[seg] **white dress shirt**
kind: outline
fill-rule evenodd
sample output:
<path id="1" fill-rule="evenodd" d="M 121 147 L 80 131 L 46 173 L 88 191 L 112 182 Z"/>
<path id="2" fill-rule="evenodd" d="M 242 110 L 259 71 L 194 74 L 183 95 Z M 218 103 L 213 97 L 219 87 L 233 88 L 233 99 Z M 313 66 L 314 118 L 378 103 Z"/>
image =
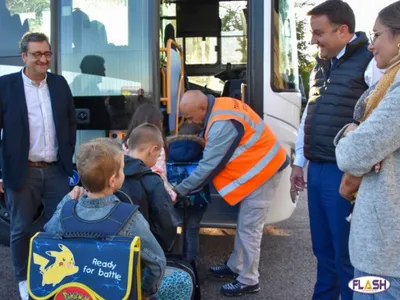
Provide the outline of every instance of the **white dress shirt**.
<path id="1" fill-rule="evenodd" d="M 295 159 L 293 163 L 294 165 L 302 167 L 306 166 L 307 160 L 304 155 L 304 125 L 307 113 L 308 103 L 304 110 L 298 130 L 298 137 L 296 141 L 295 148 Z M 366 69 L 364 75 L 364 79 L 366 83 L 369 87 L 376 83 L 380 79 L 383 74 L 385 70 L 382 70 L 377 68 L 375 59 L 373 58 Z M 339 59 L 344 55 L 346 50 L 346 46 L 337 54 L 336 58 Z M 357 38 L 355 34 L 349 43 Z"/>
<path id="2" fill-rule="evenodd" d="M 28 114 L 29 129 L 30 137 L 29 160 L 35 162 L 43 161 L 48 162 L 54 162 L 58 160 L 58 143 L 56 135 L 55 127 L 49 91 L 47 83 L 47 77 L 41 81 L 39 86 L 25 75 L 23 69 L 21 73 L 23 78 L 25 95 Z"/>

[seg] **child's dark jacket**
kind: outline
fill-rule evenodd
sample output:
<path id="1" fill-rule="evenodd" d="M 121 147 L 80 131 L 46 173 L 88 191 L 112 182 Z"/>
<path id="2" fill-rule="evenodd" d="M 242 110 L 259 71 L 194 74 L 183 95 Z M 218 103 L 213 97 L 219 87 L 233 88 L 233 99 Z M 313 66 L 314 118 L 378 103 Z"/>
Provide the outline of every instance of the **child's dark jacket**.
<path id="1" fill-rule="evenodd" d="M 176 228 L 173 221 L 173 205 L 170 197 L 164 187 L 164 183 L 161 177 L 157 174 L 151 171 L 151 169 L 145 166 L 141 160 L 125 155 L 124 159 L 125 163 L 124 171 L 125 175 L 125 179 L 121 190 L 127 194 L 131 198 L 134 203 L 140 207 L 139 209 L 149 223 L 152 232 L 161 246 L 166 251 L 170 251 L 173 245 L 174 240 L 176 236 Z"/>

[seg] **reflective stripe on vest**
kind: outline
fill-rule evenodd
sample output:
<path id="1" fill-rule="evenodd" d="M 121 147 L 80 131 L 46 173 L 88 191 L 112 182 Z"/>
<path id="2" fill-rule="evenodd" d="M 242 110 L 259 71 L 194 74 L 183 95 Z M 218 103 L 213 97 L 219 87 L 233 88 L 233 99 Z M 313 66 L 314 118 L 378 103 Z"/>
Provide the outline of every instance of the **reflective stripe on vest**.
<path id="1" fill-rule="evenodd" d="M 239 146 L 234 152 L 232 156 L 229 161 L 233 160 L 255 144 L 260 138 L 265 128 L 265 125 L 261 117 L 259 123 L 256 125 L 248 116 L 234 111 L 220 110 L 219 111 L 211 113 L 209 118 L 210 120 L 215 116 L 222 114 L 223 115 L 229 115 L 229 114 L 237 116 L 242 118 L 247 122 L 248 122 L 253 129 L 255 129 L 255 132 L 249 140 L 244 144 Z"/>
<path id="2" fill-rule="evenodd" d="M 217 192 L 223 197 L 234 190 L 235 189 L 237 185 L 243 184 L 247 182 L 264 169 L 271 161 L 276 155 L 281 148 L 281 147 L 278 141 L 273 147 L 270 152 L 268 152 L 266 156 L 254 166 L 251 170 L 246 173 L 241 177 L 234 181 Z"/>
<path id="3" fill-rule="evenodd" d="M 241 123 L 244 129 L 244 134 L 228 163 L 213 179 L 213 183 L 218 192 L 228 204 L 235 205 L 248 195 L 258 188 L 274 174 L 279 169 L 286 159 L 286 152 L 281 146 L 276 137 L 264 122 L 252 109 L 242 102 L 231 98 L 217 98 L 209 118 L 205 134 L 205 138 L 207 142 L 209 129 L 215 121 L 228 120 L 235 120 Z"/>

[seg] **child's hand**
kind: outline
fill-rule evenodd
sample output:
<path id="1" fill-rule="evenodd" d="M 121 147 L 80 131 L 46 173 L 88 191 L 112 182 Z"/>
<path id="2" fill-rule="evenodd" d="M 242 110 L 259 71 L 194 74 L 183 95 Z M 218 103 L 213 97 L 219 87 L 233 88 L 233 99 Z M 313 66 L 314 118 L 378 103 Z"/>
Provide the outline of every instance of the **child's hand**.
<path id="1" fill-rule="evenodd" d="M 82 187 L 78 186 L 75 186 L 70 192 L 68 195 L 69 195 L 72 200 L 77 200 L 82 196 L 87 195 L 87 191 Z"/>
<path id="2" fill-rule="evenodd" d="M 353 123 L 349 125 L 346 129 L 343 135 L 344 136 L 346 136 L 348 133 L 353 131 L 357 129 L 359 125 L 358 125 L 354 123 Z"/>
<path id="3" fill-rule="evenodd" d="M 378 163 L 374 166 L 374 169 L 375 173 L 379 173 L 381 169 L 381 163 L 382 162 Z"/>

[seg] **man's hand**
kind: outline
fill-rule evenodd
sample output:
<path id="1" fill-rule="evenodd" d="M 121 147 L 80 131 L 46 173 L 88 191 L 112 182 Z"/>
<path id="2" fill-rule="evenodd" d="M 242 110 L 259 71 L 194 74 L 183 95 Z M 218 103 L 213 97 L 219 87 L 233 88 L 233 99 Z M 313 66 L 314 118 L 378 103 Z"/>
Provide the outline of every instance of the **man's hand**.
<path id="1" fill-rule="evenodd" d="M 70 191 L 69 195 L 72 200 L 78 200 L 81 196 L 86 195 L 87 195 L 87 191 L 82 187 L 78 186 L 76 186 Z"/>
<path id="2" fill-rule="evenodd" d="M 291 191 L 295 191 L 297 192 L 305 190 L 306 184 L 304 180 L 304 175 L 303 168 L 295 165 L 293 165 L 292 168 L 292 170 L 290 178 L 291 187 Z"/>
<path id="3" fill-rule="evenodd" d="M 0 183 L 0 192 L 3 193 L 4 193 L 3 184 L 2 180 Z"/>

